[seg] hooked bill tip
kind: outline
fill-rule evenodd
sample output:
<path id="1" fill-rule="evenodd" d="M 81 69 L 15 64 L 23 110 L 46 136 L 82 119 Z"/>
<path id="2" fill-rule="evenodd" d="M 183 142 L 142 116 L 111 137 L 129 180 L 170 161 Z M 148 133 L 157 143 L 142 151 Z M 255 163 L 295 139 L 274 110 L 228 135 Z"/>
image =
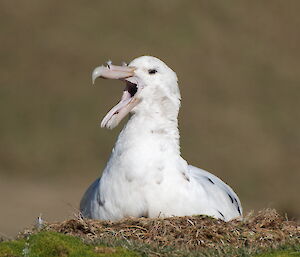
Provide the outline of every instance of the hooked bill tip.
<path id="1" fill-rule="evenodd" d="M 98 67 L 97 67 L 93 70 L 92 75 L 92 82 L 93 86 L 95 84 L 95 80 L 100 76 L 101 76 L 101 74 L 103 70 L 104 66 L 100 66 Z"/>

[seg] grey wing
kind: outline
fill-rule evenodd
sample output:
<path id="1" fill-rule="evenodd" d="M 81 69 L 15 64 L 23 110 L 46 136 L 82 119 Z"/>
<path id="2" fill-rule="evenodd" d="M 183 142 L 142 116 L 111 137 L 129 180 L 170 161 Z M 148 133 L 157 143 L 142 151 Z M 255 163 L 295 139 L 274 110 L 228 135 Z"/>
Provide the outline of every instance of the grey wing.
<path id="1" fill-rule="evenodd" d="M 99 205 L 99 200 L 98 202 L 99 194 L 99 188 L 100 178 L 98 178 L 91 184 L 84 194 L 81 200 L 80 205 L 80 210 L 83 216 L 87 218 L 94 218 L 95 214 L 95 205 Z"/>
<path id="2" fill-rule="evenodd" d="M 242 216 L 242 208 L 241 203 L 238 197 L 231 187 L 229 186 L 220 179 L 214 175 L 206 171 L 193 166 L 189 165 L 190 174 L 201 184 L 211 198 L 212 206 L 213 204 L 225 221 L 229 220 L 237 217 Z"/>

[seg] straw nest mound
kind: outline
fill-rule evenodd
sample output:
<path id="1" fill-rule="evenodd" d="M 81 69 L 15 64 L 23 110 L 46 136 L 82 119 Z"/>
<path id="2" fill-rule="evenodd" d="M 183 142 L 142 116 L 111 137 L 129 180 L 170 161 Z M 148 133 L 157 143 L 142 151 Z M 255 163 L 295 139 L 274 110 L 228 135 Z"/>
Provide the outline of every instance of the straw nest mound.
<path id="1" fill-rule="evenodd" d="M 273 248 L 285 244 L 300 244 L 300 224 L 293 221 L 289 221 L 284 217 L 278 214 L 275 210 L 268 209 L 259 212 L 256 214 L 251 213 L 242 220 L 234 220 L 226 222 L 205 216 L 177 217 L 149 219 L 151 218 L 135 218 L 125 219 L 117 222 L 93 220 L 78 218 L 51 224 L 46 224 L 44 230 L 54 231 L 79 237 L 91 241 L 104 240 L 109 241 L 119 239 L 132 242 L 133 241 L 163 247 L 169 246 L 181 249 L 196 250 L 203 248 L 212 248 L 216 249 L 222 247 L 240 248 L 245 247 L 249 248 L 254 247 L 257 249 L 264 248 Z"/>

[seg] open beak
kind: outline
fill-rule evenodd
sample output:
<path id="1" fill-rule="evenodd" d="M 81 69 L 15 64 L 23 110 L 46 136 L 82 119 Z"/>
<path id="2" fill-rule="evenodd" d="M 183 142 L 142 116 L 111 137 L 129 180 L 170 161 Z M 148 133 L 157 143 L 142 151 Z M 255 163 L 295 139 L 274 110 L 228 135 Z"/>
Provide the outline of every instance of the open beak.
<path id="1" fill-rule="evenodd" d="M 101 127 L 105 127 L 111 129 L 117 126 L 124 117 L 137 105 L 139 101 L 136 95 L 140 91 L 141 87 L 139 88 L 138 84 L 138 80 L 134 77 L 135 73 L 134 72 L 136 68 L 134 67 L 122 66 L 118 66 L 110 64 L 106 66 L 100 66 L 95 68 L 92 74 L 92 78 L 93 84 L 98 77 L 106 79 L 117 79 L 125 81 L 126 85 L 121 98 L 120 102 L 109 111 L 103 119 L 101 123 Z"/>

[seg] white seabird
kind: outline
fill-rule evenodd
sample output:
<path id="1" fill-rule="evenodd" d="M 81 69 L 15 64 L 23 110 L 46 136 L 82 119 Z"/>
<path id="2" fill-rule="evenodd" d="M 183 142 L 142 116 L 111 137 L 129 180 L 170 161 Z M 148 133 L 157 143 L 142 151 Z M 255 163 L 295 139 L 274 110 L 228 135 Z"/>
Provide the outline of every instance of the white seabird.
<path id="1" fill-rule="evenodd" d="M 112 129 L 129 113 L 131 113 L 130 119 L 120 133 L 109 160 L 100 178 L 94 181 L 86 191 L 80 203 L 80 209 L 84 217 L 95 219 L 116 220 L 127 217 L 151 217 L 186 216 L 204 214 L 227 221 L 242 216 L 242 208 L 239 198 L 231 188 L 217 177 L 208 172 L 188 164 L 180 155 L 178 116 L 181 98 L 177 82 L 177 75 L 166 64 L 157 58 L 149 56 L 143 56 L 133 60 L 128 66 L 116 66 L 109 63 L 105 66 L 97 67 L 92 73 L 93 84 L 97 77 L 123 80 L 126 85 L 120 102 L 107 113 L 100 126 Z"/>

